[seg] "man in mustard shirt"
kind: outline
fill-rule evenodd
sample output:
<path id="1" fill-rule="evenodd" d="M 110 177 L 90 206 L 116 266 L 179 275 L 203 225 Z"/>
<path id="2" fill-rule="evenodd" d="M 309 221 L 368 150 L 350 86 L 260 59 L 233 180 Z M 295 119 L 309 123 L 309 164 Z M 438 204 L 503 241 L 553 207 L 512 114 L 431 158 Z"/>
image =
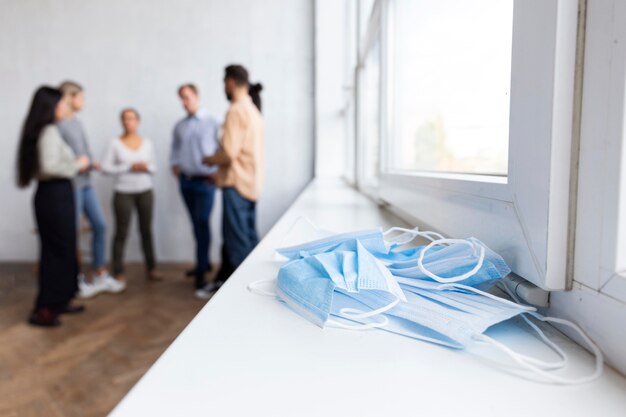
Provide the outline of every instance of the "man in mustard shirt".
<path id="1" fill-rule="evenodd" d="M 256 202 L 260 194 L 263 180 L 264 158 L 264 129 L 261 108 L 260 92 L 263 87 L 259 84 L 250 84 L 247 70 L 242 65 L 231 65 L 226 67 L 224 80 L 226 96 L 231 103 L 224 122 L 223 131 L 219 150 L 213 155 L 203 159 L 204 164 L 218 167 L 216 183 L 222 189 L 223 205 L 222 231 L 223 235 L 222 264 L 215 281 L 196 291 L 198 298 L 209 298 L 225 281 L 244 260 L 258 242 L 256 227 Z"/>

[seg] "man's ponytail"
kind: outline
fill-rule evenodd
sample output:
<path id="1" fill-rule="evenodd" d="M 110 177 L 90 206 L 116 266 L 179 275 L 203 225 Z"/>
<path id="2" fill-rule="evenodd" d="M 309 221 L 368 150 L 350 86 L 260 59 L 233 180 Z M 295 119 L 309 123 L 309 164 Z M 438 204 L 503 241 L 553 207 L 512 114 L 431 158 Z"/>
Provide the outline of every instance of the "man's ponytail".
<path id="1" fill-rule="evenodd" d="M 256 84 L 251 84 L 249 87 L 249 95 L 250 95 L 253 102 L 260 112 L 261 112 L 262 108 L 262 104 L 260 94 L 263 88 L 262 84 L 258 83 L 254 83 Z"/>

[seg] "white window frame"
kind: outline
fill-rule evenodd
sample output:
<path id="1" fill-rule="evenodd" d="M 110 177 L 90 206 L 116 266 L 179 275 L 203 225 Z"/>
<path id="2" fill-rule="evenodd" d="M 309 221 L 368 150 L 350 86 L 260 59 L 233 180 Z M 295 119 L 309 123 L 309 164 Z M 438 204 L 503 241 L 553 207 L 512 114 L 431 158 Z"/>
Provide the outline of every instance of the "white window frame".
<path id="1" fill-rule="evenodd" d="M 576 210 L 572 252 L 575 254 L 570 268 L 573 273 L 572 291 L 556 292 L 551 295 L 549 314 L 570 319 L 582 326 L 604 352 L 607 362 L 626 375 L 626 356 L 624 350 L 626 335 L 623 324 L 626 320 L 626 34 L 626 3 L 620 0 L 600 0 L 591 2 L 581 1 L 586 17 L 584 71 L 582 87 L 582 108 L 580 122 L 580 143 L 578 179 L 576 183 Z"/>
<path id="2" fill-rule="evenodd" d="M 385 59 L 383 51 L 385 47 L 384 42 L 383 31 L 381 26 L 383 2 L 380 0 L 376 0 L 373 5 L 367 21 L 367 26 L 362 37 L 359 39 L 357 47 L 359 51 L 357 59 L 356 78 L 357 90 L 362 92 L 364 83 L 364 71 L 366 71 L 366 63 L 369 55 L 378 40 L 380 43 L 380 57 L 381 61 L 380 74 L 381 83 L 378 85 L 380 102 L 379 109 L 379 142 L 378 151 L 380 155 L 382 145 L 381 134 L 383 126 L 381 116 L 383 105 L 382 98 L 384 94 L 382 87 L 382 80 L 385 73 L 383 67 Z M 364 116 L 363 101 L 364 93 L 358 93 L 355 100 L 356 106 L 356 171 L 355 175 L 357 188 L 369 195 L 375 195 L 378 188 L 378 182 L 372 182 L 367 173 L 368 168 L 367 163 L 367 156 L 368 146 L 364 132 L 363 126 L 366 121 Z M 359 9 L 358 14 L 363 13 L 363 10 Z M 359 2 L 359 8 L 363 6 Z"/>
<path id="3" fill-rule="evenodd" d="M 389 135 L 393 134 L 388 122 L 393 103 L 390 78 L 393 74 L 390 50 L 393 0 L 378 0 L 374 8 L 379 10 L 378 20 L 374 14 L 367 32 L 380 30 L 382 63 L 381 70 L 381 174 L 376 189 L 371 189 L 356 181 L 362 190 L 382 200 L 419 225 L 453 236 L 474 236 L 483 240 L 504 256 L 514 271 L 526 279 L 547 290 L 562 290 L 566 288 L 568 224 L 572 129 L 574 111 L 576 46 L 578 15 L 578 0 L 514 0 L 512 71 L 508 177 L 396 171 L 389 168 L 385 150 Z M 357 159 L 362 159 L 361 150 L 357 150 Z"/>

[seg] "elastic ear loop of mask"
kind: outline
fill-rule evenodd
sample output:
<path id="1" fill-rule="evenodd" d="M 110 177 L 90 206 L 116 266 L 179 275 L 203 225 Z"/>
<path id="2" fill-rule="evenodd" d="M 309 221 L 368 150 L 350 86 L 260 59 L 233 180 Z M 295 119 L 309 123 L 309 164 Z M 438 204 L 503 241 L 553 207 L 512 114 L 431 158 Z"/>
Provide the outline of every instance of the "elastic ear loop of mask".
<path id="1" fill-rule="evenodd" d="M 503 344 L 485 335 L 477 336 L 477 339 L 484 341 L 494 346 L 499 349 L 510 357 L 521 366 L 556 383 L 568 385 L 572 385 L 581 384 L 593 381 L 601 376 L 603 372 L 603 354 L 596 344 L 592 341 L 580 327 L 573 322 L 559 318 L 543 316 L 535 312 L 530 311 L 522 314 L 529 314 L 541 321 L 561 324 L 574 329 L 591 349 L 595 357 L 595 370 L 591 375 L 579 378 L 565 378 L 545 371 L 529 362 L 538 363 L 544 363 L 537 360 L 529 361 L 530 358 L 515 351 Z M 522 316 L 540 335 L 545 342 L 548 337 L 534 324 L 523 315 Z M 506 291 L 514 300 L 518 301 L 517 297 L 505 286 Z M 560 348 L 558 349 L 564 356 L 564 362 L 567 362 L 567 356 Z M 552 347 L 556 347 L 555 343 L 551 341 L 547 343 Z"/>
<path id="2" fill-rule="evenodd" d="M 390 310 L 396 306 L 400 302 L 400 298 L 397 298 L 389 304 L 380 308 L 373 310 L 369 311 L 365 311 L 353 308 L 347 307 L 340 309 L 340 314 L 350 319 L 361 319 L 368 318 L 382 314 Z"/>
<path id="3" fill-rule="evenodd" d="M 485 253 L 485 248 L 482 246 L 476 243 L 461 239 L 447 239 L 439 239 L 432 242 L 424 248 L 421 251 L 417 259 L 417 265 L 422 273 L 440 283 L 450 283 L 464 280 L 476 274 L 481 268 L 484 261 Z M 430 248 L 442 244 L 467 244 L 475 250 L 478 246 L 480 253 L 476 264 L 473 269 L 463 274 L 453 277 L 448 277 L 448 278 L 439 276 L 429 271 L 423 264 L 423 260 L 426 253 Z"/>
<path id="4" fill-rule="evenodd" d="M 247 290 L 255 294 L 266 296 L 277 297 L 277 292 L 269 291 L 259 287 L 261 285 L 272 283 L 275 284 L 277 279 L 263 279 L 261 280 L 253 281 L 246 286 Z"/>
<path id="5" fill-rule="evenodd" d="M 567 354 L 562 349 L 546 336 L 544 332 L 527 318 L 523 313 L 521 316 L 526 322 L 539 336 L 561 359 L 557 362 L 550 362 L 542 361 L 522 354 L 518 354 L 528 362 L 537 365 L 544 369 L 559 369 L 567 366 L 568 360 Z M 525 312 L 530 313 L 536 312 L 536 308 L 532 306 L 528 306 L 520 303 L 514 295 L 510 294 L 517 302 L 510 301 L 489 293 L 467 285 L 451 283 L 452 284 L 442 284 L 436 287 L 438 290 L 449 288 L 457 288 L 466 290 L 494 300 L 505 305 L 525 310 Z"/>
<path id="6" fill-rule="evenodd" d="M 392 227 L 387 230 L 383 232 L 383 238 L 395 232 L 403 232 L 397 236 L 388 239 L 389 243 L 396 244 L 400 246 L 410 242 L 415 238 L 415 233 L 420 231 L 417 226 L 411 229 L 399 227 Z M 409 239 L 405 241 L 398 241 L 397 239 L 401 238 L 406 235 L 408 235 Z"/>
<path id="7" fill-rule="evenodd" d="M 360 319 L 372 317 L 380 314 L 394 307 L 400 300 L 398 299 L 389 305 L 384 307 L 367 313 L 356 309 L 345 308 L 340 311 L 345 319 Z M 386 316 L 381 316 L 382 320 L 383 321 L 352 325 L 343 323 L 333 320 L 329 320 L 326 322 L 334 327 L 353 330 L 365 330 L 375 328 L 383 327 L 388 324 L 388 320 Z M 276 297 L 278 293 L 259 288 L 260 285 L 272 283 L 276 283 L 276 279 L 265 279 L 252 282 L 247 285 L 247 290 L 255 294 L 266 296 Z M 361 314 L 349 314 L 351 313 L 363 313 Z M 345 310 L 348 314 L 344 313 Z"/>
<path id="8" fill-rule="evenodd" d="M 443 243 L 463 243 L 471 245 L 475 248 L 476 244 L 465 240 L 453 239 L 443 239 L 448 242 L 434 241 L 423 249 L 418 258 L 418 266 L 424 274 L 439 282 L 445 282 L 437 288 L 443 288 L 448 285 L 474 292 L 495 300 L 499 302 L 519 308 L 520 306 L 527 310 L 529 307 L 521 305 L 514 295 L 510 294 L 518 303 L 515 303 L 496 296 L 462 284 L 456 284 L 453 282 L 465 279 L 475 274 L 480 268 L 484 260 L 484 247 L 478 245 L 481 251 L 478 263 L 473 270 L 456 277 L 445 278 L 437 276 L 426 269 L 423 265 L 423 258 L 426 252 L 431 247 Z M 561 359 L 559 362 L 545 362 L 522 354 L 518 354 L 520 358 L 530 363 L 541 367 L 544 369 L 557 369 L 566 366 L 568 362 L 568 358 L 564 351 L 548 338 L 543 331 L 522 314 L 522 317 L 531 328 L 536 331 L 539 336 Z M 535 311 L 535 307 L 530 307 L 530 311 Z M 446 282 L 451 282 L 451 284 L 444 284 Z"/>
<path id="9" fill-rule="evenodd" d="M 399 227 L 392 227 L 383 233 L 383 237 L 394 232 L 402 232 L 402 234 L 393 239 L 401 238 L 404 234 L 409 235 L 408 239 L 399 241 L 395 240 L 390 240 L 390 243 L 396 244 L 397 246 L 401 246 L 409 243 L 419 236 L 423 237 L 431 241 L 439 240 L 444 239 L 443 235 L 436 232 L 429 231 L 425 231 L 421 232 L 417 227 L 410 229 Z"/>
<path id="10" fill-rule="evenodd" d="M 595 357 L 595 370 L 591 375 L 579 378 L 566 378 L 547 372 L 539 367 L 532 364 L 527 361 L 526 357 L 516 352 L 507 346 L 495 340 L 488 336 L 484 335 L 477 336 L 478 340 L 482 340 L 496 347 L 506 354 L 524 368 L 551 381 L 559 384 L 570 385 L 581 384 L 590 382 L 600 377 L 603 371 L 603 356 L 601 351 L 589 337 L 584 333 L 582 329 L 575 324 L 566 320 L 550 317 L 545 317 L 535 313 L 525 313 L 532 315 L 541 321 L 558 323 L 570 327 L 578 332 L 584 340 L 587 345 L 591 348 Z"/>
<path id="11" fill-rule="evenodd" d="M 567 366 L 569 360 L 567 354 L 554 342 L 534 323 L 523 313 L 521 316 L 524 321 L 532 328 L 549 347 L 561 357 L 561 361 L 552 363 L 541 361 L 519 353 L 519 355 L 527 361 L 534 364 L 542 367 L 545 369 L 558 369 Z M 537 314 L 536 312 L 536 308 L 524 305 L 520 300 L 508 287 L 504 286 L 505 292 L 515 301 L 510 303 L 528 309 L 528 314 L 533 315 Z M 503 302 L 508 301 L 492 295 L 492 297 L 499 299 Z"/>
<path id="12" fill-rule="evenodd" d="M 528 362 L 544 367 L 544 369 L 558 369 L 567 366 L 569 361 L 567 355 L 556 343 L 549 339 L 543 331 L 524 314 L 521 314 L 522 319 L 532 328 L 533 328 L 543 341 L 562 358 L 561 362 L 554 362 L 551 367 L 549 362 L 545 362 L 520 354 L 520 357 L 526 358 Z M 536 314 L 536 308 L 524 305 L 520 300 L 508 287 L 504 286 L 505 292 L 513 299 L 517 306 L 527 308 L 529 314 Z M 492 296 L 497 298 L 503 302 L 508 301 L 492 295 Z"/>
<path id="13" fill-rule="evenodd" d="M 559 362 L 548 362 L 539 360 L 520 354 L 526 360 L 545 369 L 557 369 L 565 367 L 569 361 L 564 351 L 548 338 L 542 330 L 528 319 L 523 313 L 521 316 L 528 324 L 532 328 L 536 331 L 539 336 L 561 359 Z M 525 305 L 518 302 L 510 301 L 489 293 L 467 285 L 455 283 L 439 284 L 435 288 L 436 290 L 457 289 L 461 289 L 492 299 L 502 304 L 516 308 L 525 310 L 527 312 L 536 312 L 536 307 Z M 512 298 L 516 299 L 514 295 L 511 294 Z M 401 282 L 410 285 L 403 281 Z"/>
<path id="14" fill-rule="evenodd" d="M 382 315 L 384 313 L 392 309 L 400 302 L 400 298 L 397 298 L 389 304 L 380 308 L 374 310 L 368 311 L 347 307 L 340 309 L 339 314 L 336 316 L 352 320 L 357 320 L 376 317 L 380 315 L 383 321 L 356 325 L 350 325 L 334 321 L 332 321 L 332 325 L 338 325 L 343 328 L 357 330 L 363 329 L 378 328 L 386 326 L 388 323 L 388 318 Z"/>

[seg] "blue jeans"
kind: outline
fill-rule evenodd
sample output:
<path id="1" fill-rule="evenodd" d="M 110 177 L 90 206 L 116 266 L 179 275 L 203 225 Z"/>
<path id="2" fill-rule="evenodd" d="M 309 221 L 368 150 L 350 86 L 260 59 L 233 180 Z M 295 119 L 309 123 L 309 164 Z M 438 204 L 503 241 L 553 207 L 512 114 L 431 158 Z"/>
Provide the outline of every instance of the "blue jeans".
<path id="1" fill-rule="evenodd" d="M 210 244 L 211 240 L 210 225 L 210 215 L 213 207 L 215 190 L 215 186 L 211 185 L 206 179 L 200 178 L 189 178 L 181 175 L 180 180 L 180 189 L 192 223 L 194 236 L 196 243 L 196 270 L 197 278 L 203 280 L 201 276 L 210 264 Z"/>
<path id="2" fill-rule="evenodd" d="M 256 202 L 248 200 L 239 194 L 235 188 L 231 187 L 227 187 L 222 190 L 223 200 L 223 208 L 222 231 L 223 235 L 222 258 L 222 265 L 217 277 L 218 280 L 225 281 L 245 259 L 258 243 L 258 237 L 256 229 Z"/>
<path id="3" fill-rule="evenodd" d="M 80 220 L 80 216 L 84 213 L 89 221 L 92 231 L 92 261 L 94 270 L 105 266 L 105 250 L 106 228 L 106 222 L 95 191 L 91 186 L 87 186 L 75 189 L 76 200 L 76 204 L 78 220 Z"/>

